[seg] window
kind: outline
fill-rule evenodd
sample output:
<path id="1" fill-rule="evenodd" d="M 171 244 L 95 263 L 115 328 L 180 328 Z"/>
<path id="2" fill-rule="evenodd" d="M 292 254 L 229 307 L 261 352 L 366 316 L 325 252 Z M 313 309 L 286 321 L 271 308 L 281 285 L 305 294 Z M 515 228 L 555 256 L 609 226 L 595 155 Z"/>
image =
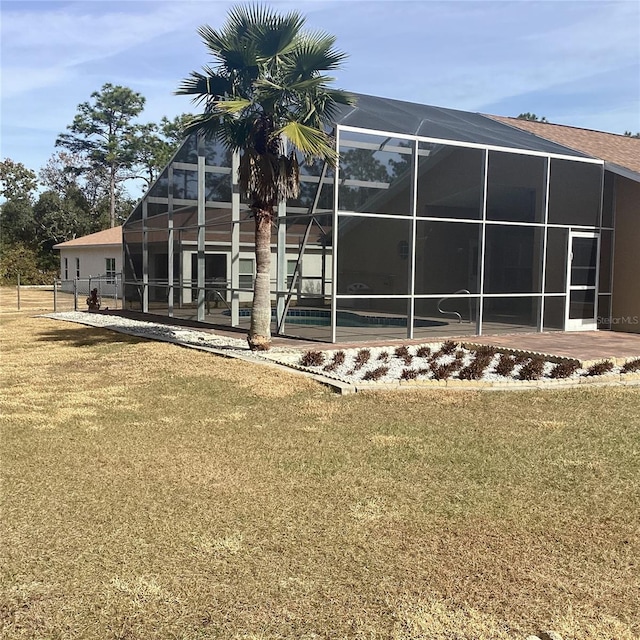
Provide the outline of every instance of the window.
<path id="1" fill-rule="evenodd" d="M 70 279 L 69 278 L 69 271 L 68 258 L 65 257 L 64 260 L 64 269 L 63 278 L 66 280 Z"/>
<path id="2" fill-rule="evenodd" d="M 76 271 L 76 278 L 80 278 L 80 259 L 78 256 L 76 259 L 75 257 Z"/>
<path id="3" fill-rule="evenodd" d="M 254 269 L 254 259 L 239 259 L 239 287 L 242 289 L 253 289 Z"/>
<path id="4" fill-rule="evenodd" d="M 110 284 L 113 284 L 115 280 L 116 271 L 115 258 L 106 258 L 105 274 L 107 278 L 107 282 Z"/>

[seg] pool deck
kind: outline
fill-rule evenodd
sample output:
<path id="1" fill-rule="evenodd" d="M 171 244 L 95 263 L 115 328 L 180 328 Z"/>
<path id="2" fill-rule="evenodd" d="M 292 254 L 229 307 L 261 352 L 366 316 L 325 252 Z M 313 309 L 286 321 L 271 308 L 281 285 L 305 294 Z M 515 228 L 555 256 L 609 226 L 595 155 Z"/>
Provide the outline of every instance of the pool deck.
<path id="1" fill-rule="evenodd" d="M 439 342 L 450 339 L 460 342 L 492 345 L 517 350 L 528 351 L 571 358 L 586 362 L 602 359 L 621 361 L 625 359 L 640 358 L 640 333 L 628 333 L 613 331 L 594 331 L 529 333 L 523 332 L 481 336 L 461 335 L 422 337 L 411 340 L 404 338 L 373 338 L 368 340 L 350 341 L 341 341 L 336 344 L 306 339 L 273 336 L 273 346 L 301 350 L 330 350 L 354 348 L 419 344 L 431 342 Z M 217 335 L 237 338 L 247 336 L 247 328 L 234 328 L 186 320 L 179 318 L 144 314 L 130 311 L 108 312 L 139 320 L 194 327 L 204 331 L 209 331 Z"/>

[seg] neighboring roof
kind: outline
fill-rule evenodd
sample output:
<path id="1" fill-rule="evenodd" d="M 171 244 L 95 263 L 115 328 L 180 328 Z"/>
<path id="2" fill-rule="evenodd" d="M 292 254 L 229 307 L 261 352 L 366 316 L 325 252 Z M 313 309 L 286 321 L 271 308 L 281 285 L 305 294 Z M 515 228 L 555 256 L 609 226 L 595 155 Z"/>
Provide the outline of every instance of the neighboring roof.
<path id="1" fill-rule="evenodd" d="M 357 102 L 354 106 L 341 106 L 335 120 L 337 124 L 396 133 L 508 148 L 535 151 L 580 157 L 585 157 L 585 153 L 523 131 L 505 125 L 491 118 L 480 114 L 355 93 Z"/>
<path id="2" fill-rule="evenodd" d="M 122 245 L 122 226 L 118 226 L 64 242 L 54 245 L 53 249 L 72 248 L 85 248 L 95 246 L 111 246 Z"/>
<path id="3" fill-rule="evenodd" d="M 566 146 L 588 154 L 624 169 L 632 171 L 640 177 L 640 139 L 627 136 L 557 124 L 529 121 L 510 117 L 496 116 L 489 116 L 495 120 L 559 143 Z M 606 167 L 617 173 L 616 167 Z"/>

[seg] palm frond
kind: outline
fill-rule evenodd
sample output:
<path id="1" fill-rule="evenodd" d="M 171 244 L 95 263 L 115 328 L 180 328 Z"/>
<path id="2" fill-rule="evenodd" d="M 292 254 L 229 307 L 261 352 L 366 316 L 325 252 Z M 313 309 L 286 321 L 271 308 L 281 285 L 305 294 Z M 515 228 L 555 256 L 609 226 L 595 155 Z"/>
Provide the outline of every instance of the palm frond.
<path id="1" fill-rule="evenodd" d="M 321 32 L 306 33 L 300 40 L 297 47 L 288 58 L 290 69 L 289 73 L 293 77 L 308 78 L 320 72 L 338 69 L 347 58 L 346 54 L 333 48 L 335 37 Z"/>
<path id="2" fill-rule="evenodd" d="M 292 145 L 304 155 L 305 159 L 319 158 L 327 161 L 331 164 L 335 163 L 336 155 L 335 150 L 330 143 L 329 137 L 322 131 L 297 122 L 289 122 L 274 133 L 277 136 L 284 135 L 290 141 Z"/>
<path id="3" fill-rule="evenodd" d="M 211 106 L 213 111 L 224 112 L 231 114 L 236 114 L 241 112 L 251 106 L 252 101 L 247 99 L 227 99 L 213 102 Z"/>
<path id="4" fill-rule="evenodd" d="M 219 140 L 222 141 L 223 126 L 220 118 L 211 114 L 204 113 L 196 116 L 188 122 L 184 128 L 184 134 L 187 136 L 196 133 L 204 134 L 207 139 Z"/>
<path id="5" fill-rule="evenodd" d="M 177 95 L 192 95 L 196 96 L 193 101 L 197 103 L 204 101 L 210 96 L 223 96 L 230 90 L 231 85 L 228 79 L 214 73 L 210 67 L 204 67 L 205 73 L 191 72 L 189 77 L 182 81 L 175 93 Z"/>
<path id="6" fill-rule="evenodd" d="M 264 16 L 263 20 L 254 24 L 251 31 L 259 57 L 266 64 L 277 61 L 295 49 L 301 31 L 306 20 L 297 12 L 293 11 L 285 15 L 270 13 Z"/>

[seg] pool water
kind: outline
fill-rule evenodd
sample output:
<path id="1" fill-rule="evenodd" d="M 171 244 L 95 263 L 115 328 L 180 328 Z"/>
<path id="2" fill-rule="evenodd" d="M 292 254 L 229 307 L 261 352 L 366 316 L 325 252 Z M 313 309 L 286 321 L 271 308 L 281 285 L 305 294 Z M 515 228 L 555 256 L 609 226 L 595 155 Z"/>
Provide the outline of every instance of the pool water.
<path id="1" fill-rule="evenodd" d="M 341 327 L 407 327 L 407 317 L 366 315 L 345 311 L 337 311 L 337 325 Z M 327 310 L 317 310 L 290 309 L 287 313 L 285 324 L 328 327 L 331 323 L 331 313 Z M 415 327 L 427 327 L 446 326 L 448 322 L 415 319 Z M 251 313 L 250 309 L 240 309 L 240 318 L 249 318 Z M 275 310 L 272 310 L 272 317 L 275 321 Z M 227 309 L 225 315 L 231 314 Z"/>

